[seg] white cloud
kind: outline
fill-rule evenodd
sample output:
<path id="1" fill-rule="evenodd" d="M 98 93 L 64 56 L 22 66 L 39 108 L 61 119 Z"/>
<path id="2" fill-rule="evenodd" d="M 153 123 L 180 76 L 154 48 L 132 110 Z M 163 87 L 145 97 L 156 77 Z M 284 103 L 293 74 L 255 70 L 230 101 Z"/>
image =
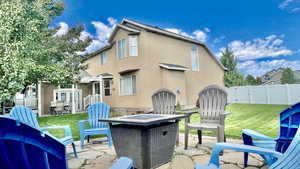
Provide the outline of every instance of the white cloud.
<path id="1" fill-rule="evenodd" d="M 205 42 L 206 41 L 208 37 L 206 33 L 205 32 L 200 30 L 197 30 L 193 32 L 193 34 L 195 38 L 196 39 L 200 41 Z"/>
<path id="2" fill-rule="evenodd" d="M 85 31 L 82 32 L 80 38 L 83 39 L 87 39 L 85 38 L 90 37 L 93 39 L 91 43 L 86 49 L 86 51 L 81 53 L 82 54 L 90 53 L 95 51 L 99 49 L 108 44 L 108 39 L 113 30 L 117 23 L 117 20 L 111 17 L 110 16 L 107 20 L 108 23 L 106 25 L 104 22 L 98 21 L 93 21 L 91 22 L 94 27 L 95 27 L 96 31 L 96 35 L 94 36 L 89 33 Z"/>
<path id="3" fill-rule="evenodd" d="M 79 39 L 83 41 L 90 37 L 90 38 L 94 38 L 93 37 L 89 32 L 83 31 L 82 31 L 80 35 Z"/>
<path id="4" fill-rule="evenodd" d="M 69 27 L 67 23 L 63 22 L 59 22 L 59 25 L 60 27 L 57 32 L 56 32 L 54 36 L 61 36 L 67 34 L 69 30 Z"/>
<path id="5" fill-rule="evenodd" d="M 278 8 L 283 9 L 281 10 L 285 10 L 291 13 L 294 13 L 300 11 L 300 1 L 298 0 L 284 0 L 283 2 L 279 4 Z"/>
<path id="6" fill-rule="evenodd" d="M 291 61 L 283 59 L 279 59 L 277 60 L 258 61 L 255 61 L 251 60 L 238 63 L 237 67 L 238 67 L 239 70 L 245 74 L 245 75 L 250 74 L 254 76 L 261 76 L 267 72 L 278 68 L 284 68 L 288 67 L 294 70 L 299 70 L 300 68 L 300 61 Z"/>
<path id="7" fill-rule="evenodd" d="M 281 9 L 285 9 L 288 5 L 294 1 L 295 0 L 285 0 L 281 3 L 280 3 L 278 7 Z"/>
<path id="8" fill-rule="evenodd" d="M 257 38 L 250 41 L 245 41 L 245 42 L 238 40 L 233 41 L 228 44 L 228 48 L 229 48 L 233 51 L 235 56 L 240 60 L 249 60 L 263 58 L 277 57 L 281 56 L 285 56 L 293 54 L 291 50 L 286 47 L 281 44 L 283 44 L 283 40 L 281 39 L 282 35 L 280 36 L 275 35 L 271 35 L 261 39 L 263 38 Z M 220 49 L 220 51 L 224 51 L 224 47 Z M 220 56 L 221 52 L 216 55 Z"/>
<path id="9" fill-rule="evenodd" d="M 210 32 L 211 30 L 209 28 L 205 27 L 204 30 L 206 32 Z"/>
<path id="10" fill-rule="evenodd" d="M 204 30 L 196 30 L 191 34 L 188 33 L 183 31 L 183 30 L 175 28 L 166 28 L 165 30 L 178 34 L 184 36 L 194 39 L 204 42 L 206 42 L 208 38 L 207 32 L 208 34 L 210 31 L 210 29 L 206 27 L 205 26 Z"/>

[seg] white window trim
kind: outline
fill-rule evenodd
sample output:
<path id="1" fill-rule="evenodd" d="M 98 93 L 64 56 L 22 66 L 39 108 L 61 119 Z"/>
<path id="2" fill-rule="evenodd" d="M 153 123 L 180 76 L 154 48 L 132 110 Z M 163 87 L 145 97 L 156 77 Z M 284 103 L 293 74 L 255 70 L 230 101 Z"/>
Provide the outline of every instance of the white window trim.
<path id="1" fill-rule="evenodd" d="M 138 36 L 136 35 L 129 35 L 128 38 L 128 42 L 129 56 L 138 56 L 138 45 L 139 47 L 138 42 Z M 136 51 L 135 53 L 133 52 L 132 47 L 135 47 Z M 133 45 L 132 40 L 133 39 L 135 39 L 135 45 Z"/>
<path id="2" fill-rule="evenodd" d="M 116 55 L 118 60 L 121 60 L 125 58 L 126 56 L 127 58 L 127 45 L 126 38 L 121 39 L 117 40 L 116 45 Z M 119 52 L 119 41 L 121 41 L 124 40 L 124 46 L 123 44 L 124 48 L 124 56 L 121 58 L 120 59 Z"/>
<path id="3" fill-rule="evenodd" d="M 200 61 L 199 54 L 199 50 L 198 46 L 192 46 L 191 51 L 191 71 L 198 72 L 200 69 Z M 193 66 L 194 61 L 193 54 L 193 48 L 196 48 L 196 52 L 195 59 L 196 57 L 197 66 L 195 70 Z"/>
<path id="4" fill-rule="evenodd" d="M 135 76 L 135 82 L 136 84 L 137 78 L 136 80 L 136 75 L 134 74 L 132 75 L 124 75 L 120 77 L 119 82 L 119 95 L 122 96 L 132 96 L 136 95 L 137 91 L 136 92 L 137 88 L 137 85 L 135 84 L 135 91 L 134 93 L 133 86 L 133 82 L 132 84 L 133 80 L 133 76 Z M 122 86 L 121 82 L 123 76 L 123 78 L 127 77 L 130 76 L 131 83 L 132 87 L 131 85 L 132 89 L 132 93 L 130 94 L 122 94 Z"/>
<path id="5" fill-rule="evenodd" d="M 112 79 L 103 79 L 103 89 L 104 91 L 103 90 L 103 95 L 104 97 L 108 97 L 112 96 Z M 104 85 L 105 81 L 104 83 L 105 80 L 108 80 L 110 84 L 110 87 L 109 88 L 105 88 L 105 83 Z M 110 95 L 105 95 L 105 89 L 109 89 L 110 91 Z"/>
<path id="6" fill-rule="evenodd" d="M 100 63 L 101 65 L 105 65 L 108 61 L 107 58 L 108 60 L 107 55 L 107 53 L 106 52 L 102 52 L 101 54 L 100 52 Z M 105 56 L 105 60 L 104 58 Z M 103 62 L 102 63 L 102 61 L 103 61 Z"/>

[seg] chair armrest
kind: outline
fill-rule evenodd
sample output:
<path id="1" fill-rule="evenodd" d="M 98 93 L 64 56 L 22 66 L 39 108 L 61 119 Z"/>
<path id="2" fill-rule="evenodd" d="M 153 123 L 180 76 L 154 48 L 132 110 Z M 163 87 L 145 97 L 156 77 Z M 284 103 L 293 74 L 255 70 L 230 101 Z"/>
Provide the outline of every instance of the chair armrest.
<path id="1" fill-rule="evenodd" d="M 87 120 L 80 120 L 78 123 L 79 129 L 81 134 L 84 130 L 85 128 L 85 123 L 89 121 Z"/>
<path id="2" fill-rule="evenodd" d="M 71 130 L 69 126 L 48 126 L 44 127 L 40 127 L 40 128 L 42 131 L 47 130 L 60 129 L 64 129 L 65 131 L 65 136 L 72 136 Z"/>
<path id="3" fill-rule="evenodd" d="M 117 160 L 118 161 L 114 163 L 113 166 L 110 167 L 110 169 L 132 169 L 133 167 L 133 161 L 130 159 L 125 157 L 121 157 Z"/>
<path id="4" fill-rule="evenodd" d="M 222 115 L 226 116 L 231 114 L 231 112 L 224 112 Z"/>
<path id="5" fill-rule="evenodd" d="M 269 140 L 271 141 L 275 139 L 273 138 L 260 133 L 253 130 L 248 129 L 244 129 L 243 128 L 242 133 L 249 136 L 253 139 L 265 140 Z"/>
<path id="6" fill-rule="evenodd" d="M 275 151 L 273 150 L 257 147 L 253 146 L 238 144 L 220 143 L 216 143 L 213 147 L 210 163 L 216 165 L 218 168 L 219 166 L 219 156 L 220 152 L 226 149 L 231 150 L 239 151 L 242 152 L 255 153 L 257 154 L 271 156 L 277 159 L 281 157 L 284 154 Z"/>

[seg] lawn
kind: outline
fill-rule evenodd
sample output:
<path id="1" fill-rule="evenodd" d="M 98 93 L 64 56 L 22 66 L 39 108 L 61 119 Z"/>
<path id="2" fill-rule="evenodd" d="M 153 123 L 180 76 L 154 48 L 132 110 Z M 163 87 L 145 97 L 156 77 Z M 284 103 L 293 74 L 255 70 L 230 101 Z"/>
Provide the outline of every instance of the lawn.
<path id="1" fill-rule="evenodd" d="M 277 136 L 278 130 L 279 116 L 279 112 L 288 107 L 288 105 L 269 105 L 247 104 L 234 104 L 227 106 L 226 111 L 231 112 L 231 113 L 226 119 L 226 127 L 225 131 L 227 137 L 236 138 L 241 138 L 241 130 L 244 128 L 252 129 L 273 137 Z M 78 121 L 80 120 L 87 119 L 87 113 L 82 113 L 78 114 L 72 115 L 67 115 L 48 117 L 43 117 L 39 118 L 40 126 L 65 125 L 69 125 L 71 128 L 73 136 L 75 140 L 79 140 L 79 136 Z M 56 136 L 60 137 L 64 134 L 60 129 L 50 132 Z M 199 114 L 194 114 L 191 118 L 191 122 L 195 122 L 199 121 Z M 184 124 L 183 119 L 180 123 L 180 131 L 183 132 L 184 130 Z M 212 135 L 212 133 L 206 132 L 203 134 Z M 113 117 L 118 115 L 113 113 Z M 197 133 L 192 130 L 191 132 Z"/>
<path id="2" fill-rule="evenodd" d="M 226 118 L 225 125 L 225 131 L 226 137 L 236 138 L 241 139 L 241 133 L 242 129 L 246 128 L 248 129 L 252 129 L 265 134 L 269 136 L 273 137 L 277 136 L 278 131 L 279 119 L 279 113 L 284 109 L 288 107 L 288 105 L 275 105 L 253 104 L 231 104 L 226 107 L 226 111 L 232 113 Z M 191 122 L 199 122 L 199 114 L 194 114 L 191 118 Z M 180 123 L 180 131 L 184 133 L 184 123 L 182 120 Z M 203 132 L 207 135 L 212 135 L 212 132 Z M 192 130 L 192 132 L 196 134 L 196 130 Z"/>

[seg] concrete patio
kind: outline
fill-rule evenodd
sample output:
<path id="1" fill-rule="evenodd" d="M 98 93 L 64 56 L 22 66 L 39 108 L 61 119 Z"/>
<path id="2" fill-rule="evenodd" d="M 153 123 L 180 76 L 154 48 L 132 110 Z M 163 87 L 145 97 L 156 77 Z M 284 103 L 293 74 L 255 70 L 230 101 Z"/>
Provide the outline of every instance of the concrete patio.
<path id="1" fill-rule="evenodd" d="M 76 142 L 78 154 L 78 158 L 74 158 L 73 156 L 71 147 L 68 147 L 69 167 L 71 169 L 108 169 L 116 160 L 116 155 L 113 147 L 111 148 L 108 147 L 105 138 L 101 138 L 97 139 L 92 139 L 90 143 L 86 144 L 85 149 L 81 150 L 79 146 L 80 142 Z M 203 145 L 197 145 L 197 139 L 196 135 L 190 135 L 189 144 L 188 150 L 184 150 L 183 146 L 184 142 L 184 135 L 180 133 L 180 145 L 175 148 L 175 152 L 172 161 L 158 168 L 159 169 L 193 169 L 196 162 L 204 164 L 209 162 L 211 150 L 213 145 L 216 141 L 215 137 L 203 136 Z M 243 168 L 243 153 L 234 151 L 226 150 L 220 160 L 223 169 L 239 169 Z M 249 167 L 246 169 L 267 169 L 261 157 L 250 153 L 249 160 Z M 227 139 L 227 142 L 232 143 L 242 143 L 241 140 Z"/>

